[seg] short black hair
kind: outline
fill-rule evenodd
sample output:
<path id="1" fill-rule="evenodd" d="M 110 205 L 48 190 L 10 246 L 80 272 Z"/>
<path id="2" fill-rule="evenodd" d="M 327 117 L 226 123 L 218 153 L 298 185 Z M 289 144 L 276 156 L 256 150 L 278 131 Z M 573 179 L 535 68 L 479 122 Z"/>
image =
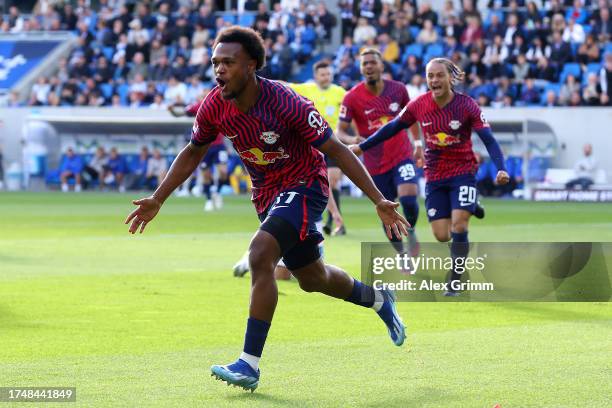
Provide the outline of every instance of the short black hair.
<path id="1" fill-rule="evenodd" d="M 256 70 L 259 70 L 264 67 L 265 63 L 266 54 L 263 40 L 260 34 L 251 28 L 233 25 L 223 29 L 219 32 L 213 44 L 213 49 L 220 43 L 240 43 L 249 56 L 257 62 Z"/>
<path id="2" fill-rule="evenodd" d="M 366 55 L 375 55 L 379 58 L 378 59 L 382 61 L 382 55 L 380 51 L 376 48 L 370 47 L 365 47 L 359 54 L 359 56 L 362 57 Z"/>
<path id="3" fill-rule="evenodd" d="M 320 69 L 327 68 L 331 66 L 330 62 L 328 60 L 324 59 L 324 60 L 317 61 L 313 66 L 313 73 L 315 73 Z"/>

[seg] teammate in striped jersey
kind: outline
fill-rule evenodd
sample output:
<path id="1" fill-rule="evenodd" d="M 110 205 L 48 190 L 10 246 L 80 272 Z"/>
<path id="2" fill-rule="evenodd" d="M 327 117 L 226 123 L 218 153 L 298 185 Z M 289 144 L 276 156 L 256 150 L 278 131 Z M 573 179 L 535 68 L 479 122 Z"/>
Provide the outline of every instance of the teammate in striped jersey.
<path id="1" fill-rule="evenodd" d="M 475 211 L 477 194 L 475 176 L 477 165 L 472 148 L 471 135 L 474 130 L 482 140 L 498 170 L 495 182 L 503 185 L 509 182 L 509 176 L 505 169 L 503 155 L 478 104 L 471 97 L 454 91 L 454 86 L 463 80 L 464 74 L 461 69 L 449 60 L 444 58 L 435 58 L 426 65 L 427 84 L 430 90 L 412 101 L 403 109 L 397 117 L 380 129 L 372 136 L 358 145 L 351 146 L 351 150 L 358 155 L 389 139 L 398 132 L 419 122 L 425 136 L 425 150 L 424 154 L 426 185 L 426 207 L 433 234 L 438 241 L 445 242 L 452 240 L 451 251 L 453 258 L 464 258 L 469 251 L 468 238 L 468 226 L 470 217 Z M 415 156 L 418 160 L 423 158 L 422 142 L 418 139 L 415 143 Z M 453 270 L 449 281 L 460 280 L 460 275 Z M 446 294 L 453 297 L 459 293 L 450 289 Z"/>
<path id="2" fill-rule="evenodd" d="M 251 241 L 249 259 L 252 274 L 250 307 L 243 351 L 238 360 L 228 365 L 211 366 L 212 375 L 228 383 L 252 390 L 258 386 L 260 374 L 258 366 L 279 295 L 273 273 L 278 261 L 281 257 L 306 292 L 318 292 L 375 310 L 384 323 L 394 344 L 400 347 L 405 338 L 405 328 L 395 308 L 394 295 L 388 291 L 378 291 L 354 279 L 341 269 L 323 263 L 317 245 L 323 238 L 313 224 L 326 207 L 328 189 L 327 174 L 322 152 L 335 160 L 346 175 L 372 200 L 389 236 L 407 234 L 408 223 L 396 210 L 398 204 L 388 201 L 377 188 L 361 163 L 349 149 L 335 138 L 327 123 L 309 101 L 283 85 L 257 76 L 256 72 L 265 62 L 265 50 L 261 36 L 252 29 L 233 26 L 220 31 L 213 45 L 212 63 L 218 85 L 208 95 L 200 107 L 193 128 L 191 142 L 180 152 L 162 183 L 151 196 L 133 202 L 137 207 L 126 218 L 130 233 L 141 232 L 156 215 L 166 199 L 195 169 L 220 131 L 228 137 L 241 157 L 253 181 L 253 201 L 261 224 Z"/>
<path id="3" fill-rule="evenodd" d="M 344 142 L 349 144 L 365 140 L 399 113 L 408 103 L 410 99 L 405 85 L 400 82 L 382 79 L 384 67 L 380 51 L 373 48 L 367 48 L 360 52 L 360 67 L 364 80 L 352 88 L 345 96 L 341 107 L 338 137 Z M 401 129 L 396 136 L 364 153 L 364 163 L 378 188 L 388 200 L 393 201 L 399 198 L 405 217 L 413 228 L 409 232 L 409 250 L 414 256 L 418 251 L 418 242 L 414 230 L 418 217 L 419 210 L 417 198 L 417 177 L 410 142 L 406 130 Z M 394 237 L 390 239 L 398 253 L 405 252 L 401 238 Z M 353 121 L 359 136 L 351 137 L 347 133 Z"/>

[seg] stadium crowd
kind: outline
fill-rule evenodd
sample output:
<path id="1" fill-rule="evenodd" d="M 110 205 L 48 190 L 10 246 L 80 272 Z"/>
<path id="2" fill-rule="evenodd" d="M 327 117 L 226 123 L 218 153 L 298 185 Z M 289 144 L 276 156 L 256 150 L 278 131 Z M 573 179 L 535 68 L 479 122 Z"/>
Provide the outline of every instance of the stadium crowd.
<path id="1" fill-rule="evenodd" d="M 174 0 L 140 1 L 99 0 L 95 9 L 85 0 L 77 0 L 76 6 L 64 1 L 40 0 L 28 19 L 12 6 L 0 25 L 0 32 L 18 32 L 40 30 L 74 30 L 79 42 L 69 57 L 59 61 L 57 75 L 41 77 L 33 87 L 27 105 L 71 106 L 126 106 L 159 109 L 177 103 L 191 103 L 205 95 L 214 84 L 210 60 L 212 41 L 219 30 L 234 23 L 251 26 L 263 35 L 267 49 L 267 64 L 261 73 L 264 77 L 286 80 L 303 64 L 321 56 L 321 45 L 329 43 L 334 29 L 341 30 L 342 43 L 332 57 L 335 70 L 334 82 L 348 89 L 361 78 L 355 56 L 363 46 L 376 46 L 382 51 L 389 76 L 406 83 L 412 98 L 425 91 L 424 66 L 433 56 L 446 56 L 464 68 L 467 76 L 464 90 L 483 106 L 547 106 L 610 105 L 612 73 L 612 50 L 609 0 L 543 0 L 538 4 L 521 0 L 489 0 L 486 13 L 480 13 L 472 0 L 464 0 L 460 9 L 450 0 L 437 11 L 426 1 L 339 0 L 340 18 L 331 14 L 324 2 L 283 0 L 268 8 L 268 2 L 246 0 L 242 14 L 216 12 L 211 0 Z M 10 105 L 24 105 L 14 93 L 9 100 Z"/>

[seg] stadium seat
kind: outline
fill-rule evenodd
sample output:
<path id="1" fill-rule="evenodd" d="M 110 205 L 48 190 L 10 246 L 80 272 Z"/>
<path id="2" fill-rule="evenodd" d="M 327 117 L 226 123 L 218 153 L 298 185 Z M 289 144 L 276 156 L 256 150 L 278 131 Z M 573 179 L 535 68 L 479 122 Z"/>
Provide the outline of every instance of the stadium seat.
<path id="1" fill-rule="evenodd" d="M 231 24 L 236 24 L 236 17 L 234 13 L 230 12 L 228 13 L 222 13 L 221 16 L 222 17 L 224 21 L 228 22 Z"/>
<path id="2" fill-rule="evenodd" d="M 550 158 L 542 156 L 537 156 L 530 159 L 528 164 L 528 168 L 529 182 L 540 182 L 544 180 L 547 170 L 550 166 Z"/>
<path id="3" fill-rule="evenodd" d="M 103 55 L 108 59 L 106 60 L 112 61 L 113 56 L 115 51 L 114 47 L 103 47 L 102 50 Z"/>
<path id="4" fill-rule="evenodd" d="M 565 83 L 566 79 L 568 75 L 572 75 L 578 80 L 580 80 L 581 76 L 581 68 L 579 63 L 566 63 L 563 67 L 562 72 L 561 70 L 560 78 L 559 80 L 561 84 Z"/>
<path id="5" fill-rule="evenodd" d="M 255 15 L 254 15 L 250 13 L 245 13 L 238 16 L 238 20 L 237 24 L 244 27 L 251 27 L 254 25 L 255 19 Z"/>
<path id="6" fill-rule="evenodd" d="M 549 83 L 544 87 L 542 92 L 541 95 L 541 104 L 545 104 L 546 102 L 546 95 L 550 90 L 554 91 L 557 96 L 559 95 L 562 84 L 558 83 Z"/>
<path id="7" fill-rule="evenodd" d="M 427 48 L 425 52 L 424 61 L 426 62 L 433 58 L 438 57 L 442 57 L 444 52 L 443 47 L 441 44 L 435 43 L 431 43 Z"/>
<path id="8" fill-rule="evenodd" d="M 121 104 L 126 106 L 128 105 L 128 101 L 129 85 L 127 84 L 122 84 L 118 86 L 117 91 L 121 101 Z"/>
<path id="9" fill-rule="evenodd" d="M 601 69 L 602 65 L 599 63 L 588 63 L 586 67 L 586 72 L 587 74 L 592 72 L 599 73 L 599 72 Z"/>
<path id="10" fill-rule="evenodd" d="M 410 31 L 413 38 L 414 39 L 416 40 L 417 37 L 420 32 L 420 27 L 418 26 L 413 26 L 415 25 L 411 26 L 410 27 Z"/>
<path id="11" fill-rule="evenodd" d="M 110 100 L 112 96 L 113 92 L 113 85 L 109 83 L 104 83 L 100 84 L 100 89 L 104 98 L 108 100 Z"/>
<path id="12" fill-rule="evenodd" d="M 606 47 L 605 45 L 605 50 L 604 54 L 608 53 L 612 53 L 612 42 L 607 42 Z"/>
<path id="13" fill-rule="evenodd" d="M 413 55 L 420 59 L 422 57 L 423 53 L 423 48 L 422 44 L 416 43 L 414 43 L 407 46 L 402 56 L 401 61 L 403 63 L 405 63 L 409 56 Z"/>

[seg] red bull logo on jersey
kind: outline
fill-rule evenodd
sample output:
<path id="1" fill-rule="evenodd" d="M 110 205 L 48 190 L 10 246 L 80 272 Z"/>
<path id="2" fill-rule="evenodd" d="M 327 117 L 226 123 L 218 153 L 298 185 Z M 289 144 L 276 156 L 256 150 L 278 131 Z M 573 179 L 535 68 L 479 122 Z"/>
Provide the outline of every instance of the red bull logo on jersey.
<path id="1" fill-rule="evenodd" d="M 252 148 L 238 153 L 244 161 L 260 165 L 266 165 L 274 163 L 277 160 L 289 158 L 289 155 L 284 152 L 284 148 L 280 147 L 278 151 L 274 151 L 264 152 L 258 148 Z"/>
<path id="2" fill-rule="evenodd" d="M 368 120 L 368 130 L 373 130 L 378 129 L 382 127 L 392 119 L 392 117 L 388 116 L 381 116 L 381 117 L 375 120 Z"/>
<path id="3" fill-rule="evenodd" d="M 446 134 L 446 133 L 441 132 L 434 134 L 426 134 L 426 141 L 436 146 L 442 147 L 446 147 L 452 145 L 460 143 L 461 141 L 460 137 Z"/>

